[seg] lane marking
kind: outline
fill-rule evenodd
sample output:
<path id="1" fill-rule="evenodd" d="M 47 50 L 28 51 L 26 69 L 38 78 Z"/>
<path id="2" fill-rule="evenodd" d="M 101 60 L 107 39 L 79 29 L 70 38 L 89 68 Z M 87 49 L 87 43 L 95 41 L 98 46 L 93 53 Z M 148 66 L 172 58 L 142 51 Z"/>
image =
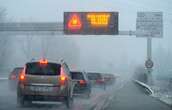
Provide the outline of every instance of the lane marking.
<path id="1" fill-rule="evenodd" d="M 8 80 L 8 78 L 6 77 L 0 77 L 0 80 Z"/>
<path id="2" fill-rule="evenodd" d="M 98 104 L 97 102 L 93 109 L 94 110 L 105 110 L 106 108 L 113 99 L 114 99 L 115 95 L 113 93 L 115 92 L 116 92 L 124 87 L 125 83 L 124 84 L 124 80 L 120 80 L 118 83 L 120 84 L 116 87 L 118 88 L 113 88 L 113 89 L 107 92 L 106 93 L 104 96 L 103 100 L 101 100 Z M 113 92 L 112 94 L 112 90 Z"/>

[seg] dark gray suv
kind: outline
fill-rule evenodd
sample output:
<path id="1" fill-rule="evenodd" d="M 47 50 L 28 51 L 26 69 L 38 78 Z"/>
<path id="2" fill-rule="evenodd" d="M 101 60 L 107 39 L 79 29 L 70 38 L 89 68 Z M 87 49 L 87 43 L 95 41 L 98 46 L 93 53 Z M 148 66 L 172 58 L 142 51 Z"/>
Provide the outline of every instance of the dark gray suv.
<path id="1" fill-rule="evenodd" d="M 36 62 L 32 62 L 26 63 L 26 64 L 22 72 L 19 77 L 18 87 L 17 92 L 17 100 L 19 104 L 23 106 L 25 103 L 25 102 L 40 101 L 58 101 L 65 102 L 67 107 L 70 108 L 72 104 L 73 100 L 73 89 L 74 85 L 72 81 L 69 69 L 67 65 L 64 61 L 62 61 L 59 63 L 48 62 L 46 59 L 41 59 L 40 61 Z"/>

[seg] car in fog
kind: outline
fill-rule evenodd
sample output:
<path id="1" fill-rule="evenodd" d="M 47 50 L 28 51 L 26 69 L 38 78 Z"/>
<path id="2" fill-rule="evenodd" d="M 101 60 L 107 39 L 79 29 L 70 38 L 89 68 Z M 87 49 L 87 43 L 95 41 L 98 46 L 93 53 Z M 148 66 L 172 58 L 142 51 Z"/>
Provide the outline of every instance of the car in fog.
<path id="1" fill-rule="evenodd" d="M 71 71 L 72 78 L 74 82 L 76 82 L 75 86 L 74 87 L 74 95 L 83 95 L 83 94 L 87 96 L 89 99 L 91 92 L 91 85 L 87 77 L 85 72 L 75 71 Z"/>
<path id="2" fill-rule="evenodd" d="M 73 89 L 74 85 L 73 85 L 70 73 L 68 66 L 64 61 L 60 61 L 60 63 L 48 62 L 48 60 L 46 59 L 41 59 L 40 61 L 34 62 L 27 62 L 22 72 L 19 77 L 19 80 L 17 92 L 17 101 L 19 105 L 24 106 L 26 102 L 27 103 L 31 103 L 33 101 L 58 101 L 63 102 L 66 104 L 67 108 L 70 108 L 72 106 L 73 98 Z"/>
<path id="3" fill-rule="evenodd" d="M 93 72 L 89 72 L 88 71 L 87 76 L 90 81 L 92 86 L 95 87 L 103 87 L 103 89 L 106 89 L 106 84 L 104 80 L 103 75 L 102 73 Z"/>
<path id="4" fill-rule="evenodd" d="M 16 90 L 18 81 L 18 77 L 21 72 L 23 69 L 23 67 L 17 67 L 13 69 L 9 75 L 8 79 L 10 79 L 8 81 L 10 90 Z"/>
<path id="5" fill-rule="evenodd" d="M 105 80 L 106 85 L 110 85 L 114 84 L 116 79 L 115 76 L 116 75 L 110 74 L 103 74 L 104 82 Z"/>

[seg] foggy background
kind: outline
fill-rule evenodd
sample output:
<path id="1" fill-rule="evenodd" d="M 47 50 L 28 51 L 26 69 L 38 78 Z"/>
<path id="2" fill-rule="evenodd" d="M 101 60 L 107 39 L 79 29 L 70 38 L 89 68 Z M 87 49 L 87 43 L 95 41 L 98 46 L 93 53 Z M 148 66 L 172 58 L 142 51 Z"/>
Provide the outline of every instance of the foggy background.
<path id="1" fill-rule="evenodd" d="M 26 62 L 33 58 L 40 58 L 41 56 L 45 56 L 49 58 L 54 60 L 58 59 L 62 57 L 69 63 L 71 68 L 76 69 L 83 69 L 87 71 L 96 71 L 117 73 L 126 75 L 126 73 L 130 73 L 127 76 L 131 74 L 138 65 L 144 66 L 144 63 L 146 59 L 146 38 L 137 38 L 134 36 L 104 36 L 106 35 L 98 36 L 78 36 L 80 35 L 69 37 L 71 36 L 37 36 L 33 35 L 19 36 L 13 35 L 15 36 L 1 35 L 0 49 L 2 54 L 0 57 L 2 63 L 1 65 L 1 69 L 7 68 L 10 69 L 17 66 L 23 66 Z M 171 62 L 172 48 L 171 37 L 172 33 L 171 28 L 172 30 L 172 6 L 171 8 L 172 1 L 170 0 L 162 1 L 164 0 L 145 0 L 143 1 L 137 0 L 73 0 L 63 1 L 59 0 L 0 0 L 0 7 L 5 10 L 5 22 L 63 22 L 63 12 L 66 11 L 119 11 L 119 30 L 136 30 L 136 17 L 138 11 L 163 11 L 164 33 L 163 38 L 157 38 L 153 39 L 152 56 L 155 65 L 154 70 L 155 73 L 152 75 L 166 75 L 170 73 L 172 64 Z"/>

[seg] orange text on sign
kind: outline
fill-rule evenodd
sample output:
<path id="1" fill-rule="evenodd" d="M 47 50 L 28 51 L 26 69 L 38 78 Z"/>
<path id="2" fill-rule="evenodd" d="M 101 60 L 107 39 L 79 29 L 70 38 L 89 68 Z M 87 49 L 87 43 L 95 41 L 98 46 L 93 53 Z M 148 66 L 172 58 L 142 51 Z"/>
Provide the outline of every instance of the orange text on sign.
<path id="1" fill-rule="evenodd" d="M 87 16 L 87 20 L 90 22 L 91 26 L 96 27 L 107 27 L 109 25 L 110 15 L 109 13 L 88 13 Z"/>

